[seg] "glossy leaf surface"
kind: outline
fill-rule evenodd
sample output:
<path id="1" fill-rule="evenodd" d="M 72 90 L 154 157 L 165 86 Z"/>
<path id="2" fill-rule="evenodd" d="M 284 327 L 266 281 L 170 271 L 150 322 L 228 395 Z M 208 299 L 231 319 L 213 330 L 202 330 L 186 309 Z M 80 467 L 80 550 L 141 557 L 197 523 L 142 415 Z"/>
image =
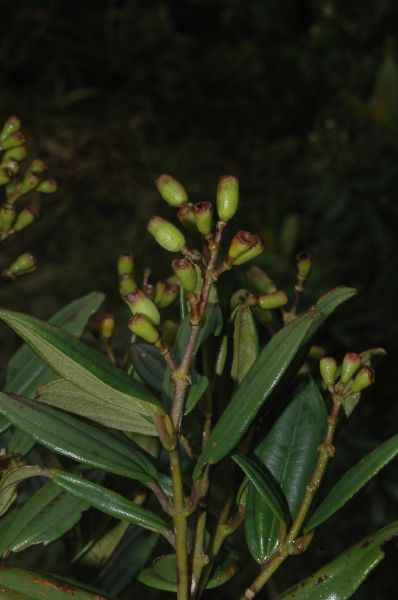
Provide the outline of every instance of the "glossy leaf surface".
<path id="1" fill-rule="evenodd" d="M 340 555 L 334 560 L 327 564 L 312 575 L 276 598 L 278 600 L 348 600 L 373 570 L 384 558 L 384 552 L 382 546 L 389 540 L 398 536 L 398 522 L 395 522 L 363 540 Z"/>
<path id="2" fill-rule="evenodd" d="M 85 479 L 77 475 L 54 469 L 51 471 L 54 482 L 73 495 L 108 515 L 120 520 L 128 522 L 159 533 L 165 533 L 168 529 L 166 522 L 160 517 L 151 511 L 138 505 L 117 493 L 105 487 Z"/>
<path id="3" fill-rule="evenodd" d="M 287 499 L 293 519 L 295 517 L 306 492 L 306 487 L 310 480 L 318 458 L 317 448 L 324 438 L 327 424 L 327 416 L 323 400 L 315 383 L 309 378 L 302 378 L 294 388 L 292 400 L 256 448 L 255 453 L 268 468 L 280 485 Z M 261 564 L 270 556 L 276 547 L 280 530 L 279 523 L 256 490 L 250 485 L 246 506 L 245 533 L 249 550 L 253 558 Z"/>
<path id="4" fill-rule="evenodd" d="M 233 355 L 231 369 L 231 376 L 233 380 L 240 384 L 244 377 L 252 366 L 258 355 L 258 337 L 256 328 L 250 307 L 243 307 L 238 308 L 235 314 L 234 321 L 233 346 Z"/>
<path id="5" fill-rule="evenodd" d="M 338 482 L 322 503 L 318 507 L 303 530 L 307 532 L 315 528 L 328 519 L 342 507 L 351 498 L 357 493 L 383 468 L 398 455 L 398 434 L 396 434 L 369 453 L 356 465 L 349 470 Z"/>
<path id="6" fill-rule="evenodd" d="M 116 474 L 139 480 L 145 485 L 157 479 L 157 471 L 149 456 L 139 449 L 131 441 L 124 443 L 105 432 L 56 409 L 13 395 L 0 392 L 0 413 L 4 414 L 14 425 L 27 433 L 38 442 L 55 452 L 84 464 Z"/>
<path id="7" fill-rule="evenodd" d="M 7 468 L 2 474 L 0 480 L 0 516 L 3 515 L 17 498 L 17 490 L 18 484 L 28 478 L 41 475 L 42 471 L 40 467 L 31 465 L 21 466 L 14 465 Z"/>
<path id="8" fill-rule="evenodd" d="M 157 348 L 146 343 L 135 343 L 130 346 L 133 365 L 139 375 L 145 383 L 158 392 L 162 392 L 164 374 L 166 370 L 166 363 L 164 359 Z"/>

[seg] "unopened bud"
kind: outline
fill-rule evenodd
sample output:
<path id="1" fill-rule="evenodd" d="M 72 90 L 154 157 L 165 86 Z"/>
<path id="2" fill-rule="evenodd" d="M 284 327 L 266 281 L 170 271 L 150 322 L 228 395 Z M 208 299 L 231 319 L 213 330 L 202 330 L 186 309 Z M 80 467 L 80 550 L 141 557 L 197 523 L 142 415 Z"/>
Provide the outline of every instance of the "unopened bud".
<path id="1" fill-rule="evenodd" d="M 170 205 L 176 207 L 180 207 L 188 201 L 188 197 L 186 192 L 184 188 L 176 179 L 171 176 L 166 174 L 162 174 L 155 180 L 155 184 L 160 194 L 165 201 Z"/>
<path id="2" fill-rule="evenodd" d="M 310 349 L 308 354 L 309 358 L 320 361 L 321 359 L 325 357 L 326 351 L 325 353 L 325 348 L 322 346 L 317 345 L 313 345 Z"/>
<path id="3" fill-rule="evenodd" d="M 234 263 L 236 259 L 252 248 L 256 244 L 258 237 L 247 231 L 240 230 L 234 237 L 231 242 L 230 246 L 228 250 L 228 256 L 230 260 Z"/>
<path id="4" fill-rule="evenodd" d="M 287 294 L 283 291 L 277 291 L 269 294 L 265 294 L 258 297 L 258 304 L 262 310 L 270 310 L 274 309 L 279 308 L 287 304 L 288 300 Z"/>
<path id="5" fill-rule="evenodd" d="M 19 130 L 21 126 L 21 122 L 19 118 L 15 116 L 10 116 L 6 121 L 0 133 L 0 142 L 1 142 L 11 135 L 15 133 Z"/>
<path id="6" fill-rule="evenodd" d="M 212 227 L 213 213 L 213 205 L 209 202 L 201 202 L 194 205 L 193 209 L 194 211 L 195 223 L 198 230 L 202 235 L 208 235 L 211 231 Z"/>
<path id="7" fill-rule="evenodd" d="M 26 138 L 22 131 L 16 131 L 5 138 L 5 139 L 1 140 L 1 148 L 3 151 L 26 144 Z"/>
<path id="8" fill-rule="evenodd" d="M 0 221 L 1 229 L 2 233 L 8 233 L 12 227 L 15 219 L 16 214 L 16 210 L 14 206 L 9 204 L 4 204 L 0 210 Z"/>
<path id="9" fill-rule="evenodd" d="M 341 368 L 341 376 L 340 378 L 342 383 L 345 384 L 353 377 L 360 367 L 362 363 L 361 357 L 356 353 L 352 352 L 347 352 L 344 357 Z"/>
<path id="10" fill-rule="evenodd" d="M 254 316 L 260 324 L 264 325 L 268 325 L 272 323 L 272 314 L 271 310 L 264 310 L 262 309 L 258 306 L 254 306 L 253 305 L 252 310 Z"/>
<path id="11" fill-rule="evenodd" d="M 184 235 L 171 223 L 157 216 L 150 220 L 147 226 L 148 231 L 163 248 L 171 252 L 178 252 L 184 249 L 186 244 Z"/>
<path id="12" fill-rule="evenodd" d="M 128 325 L 131 332 L 138 336 L 142 338 L 147 342 L 151 344 L 155 344 L 159 340 L 160 334 L 153 322 L 150 318 L 143 314 L 137 313 L 129 320 Z"/>
<path id="13" fill-rule="evenodd" d="M 27 207 L 20 212 L 13 228 L 15 232 L 19 232 L 29 226 L 32 222 L 38 218 L 38 213 L 33 208 Z"/>
<path id="14" fill-rule="evenodd" d="M 50 194 L 56 192 L 58 185 L 56 180 L 54 179 L 50 179 L 40 182 L 36 189 L 37 192 L 46 194 Z"/>
<path id="15" fill-rule="evenodd" d="M 24 195 L 37 188 L 40 183 L 40 180 L 38 176 L 34 174 L 28 174 L 23 180 L 20 185 L 20 195 Z"/>
<path id="16" fill-rule="evenodd" d="M 196 288 L 197 282 L 197 274 L 196 270 L 194 266 L 188 258 L 182 259 L 175 259 L 172 263 L 172 267 L 182 287 L 188 292 L 194 292 Z"/>
<path id="17" fill-rule="evenodd" d="M 12 175 L 12 173 L 8 171 L 8 170 L 4 168 L 0 168 L 0 185 L 4 185 L 8 183 L 9 182 Z"/>
<path id="18" fill-rule="evenodd" d="M 46 169 L 46 166 L 43 160 L 38 158 L 33 160 L 28 170 L 30 173 L 39 174 L 43 173 Z"/>
<path id="19" fill-rule="evenodd" d="M 336 374 L 337 366 L 336 360 L 332 357 L 325 357 L 320 360 L 319 367 L 321 376 L 324 383 L 327 387 L 335 385 L 334 384 Z"/>
<path id="20" fill-rule="evenodd" d="M 27 149 L 25 145 L 21 145 L 23 146 L 15 147 L 6 151 L 3 158 L 3 163 L 11 159 L 20 162 L 26 158 L 27 154 Z"/>
<path id="21" fill-rule="evenodd" d="M 301 252 L 296 255 L 296 263 L 299 276 L 304 279 L 308 277 L 311 269 L 311 255 L 306 252 Z"/>
<path id="22" fill-rule="evenodd" d="M 3 276 L 7 278 L 12 280 L 21 275 L 34 271 L 37 267 L 37 260 L 31 253 L 27 252 L 18 257 L 10 266 L 10 267 L 3 272 Z"/>
<path id="23" fill-rule="evenodd" d="M 158 308 L 167 308 L 177 298 L 179 289 L 177 285 L 171 285 L 164 281 L 159 281 L 155 287 L 155 291 L 154 302 Z"/>
<path id="24" fill-rule="evenodd" d="M 264 244 L 260 237 L 256 235 L 256 242 L 252 248 L 241 255 L 238 258 L 234 259 L 233 264 L 236 266 L 243 264 L 255 258 L 261 254 L 264 250 Z"/>
<path id="25" fill-rule="evenodd" d="M 375 374 L 374 370 L 370 367 L 362 367 L 356 375 L 351 388 L 352 393 L 360 392 L 374 383 L 375 378 Z"/>
<path id="26" fill-rule="evenodd" d="M 20 169 L 20 165 L 18 161 L 13 158 L 9 158 L 6 160 L 3 159 L 2 164 L 2 168 L 11 173 L 14 175 L 18 173 Z"/>
<path id="27" fill-rule="evenodd" d="M 110 341 L 113 336 L 115 325 L 115 318 L 113 314 L 107 313 L 102 319 L 100 323 L 100 335 L 103 341 Z"/>
<path id="28" fill-rule="evenodd" d="M 243 288 L 236 290 L 233 294 L 230 299 L 230 307 L 232 311 L 239 306 L 240 306 L 245 303 L 250 295 L 250 293 L 247 289 Z"/>
<path id="29" fill-rule="evenodd" d="M 126 296 L 124 299 L 130 308 L 133 314 L 140 313 L 147 316 L 154 323 L 158 325 L 160 321 L 160 316 L 158 310 L 155 305 L 143 292 L 143 291 L 137 288 Z"/>
<path id="30" fill-rule="evenodd" d="M 125 252 L 120 254 L 118 258 L 117 265 L 118 276 L 133 275 L 134 265 L 134 255 L 130 252 Z"/>
<path id="31" fill-rule="evenodd" d="M 192 233 L 197 233 L 197 230 L 193 205 L 193 204 L 189 202 L 181 206 L 177 214 L 177 217 L 183 226 L 187 229 Z"/>
<path id="32" fill-rule="evenodd" d="M 232 219 L 236 212 L 238 207 L 239 197 L 239 182 L 237 178 L 233 176 L 226 175 L 221 177 L 218 182 L 217 197 L 217 210 L 219 217 L 222 221 L 227 222 Z"/>
<path id="33" fill-rule="evenodd" d="M 137 284 L 134 279 L 132 275 L 128 274 L 119 277 L 119 291 L 121 296 L 124 297 L 126 296 L 137 288 Z"/>
<path id="34" fill-rule="evenodd" d="M 273 292 L 277 290 L 276 286 L 269 276 L 260 268 L 256 266 L 252 266 L 245 274 L 246 278 L 252 287 L 258 292 L 265 294 Z"/>

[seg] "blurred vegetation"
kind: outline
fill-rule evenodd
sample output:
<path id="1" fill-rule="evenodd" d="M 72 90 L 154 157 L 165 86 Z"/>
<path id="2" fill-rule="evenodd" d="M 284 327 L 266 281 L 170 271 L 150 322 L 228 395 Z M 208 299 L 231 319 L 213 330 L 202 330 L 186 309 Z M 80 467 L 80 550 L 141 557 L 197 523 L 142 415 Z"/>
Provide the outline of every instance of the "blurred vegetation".
<path id="1" fill-rule="evenodd" d="M 70 300 L 98 288 L 108 294 L 108 309 L 120 313 L 114 262 L 120 252 L 132 248 L 141 267 L 150 266 L 156 275 L 164 258 L 145 233 L 145 223 L 158 209 L 160 200 L 152 182 L 159 173 L 169 172 L 182 181 L 195 201 L 212 199 L 219 174 L 230 172 L 241 177 L 241 227 L 261 233 L 268 247 L 261 264 L 279 281 L 292 281 L 294 253 L 304 248 L 314 254 L 315 270 L 307 294 L 308 302 L 322 290 L 343 282 L 358 287 L 360 294 L 325 333 L 329 351 L 341 355 L 345 349 L 361 351 L 373 345 L 383 345 L 390 354 L 379 372 L 378 385 L 341 435 L 341 471 L 395 430 L 398 422 L 396 363 L 398 359 L 396 305 L 398 289 L 397 248 L 398 202 L 398 72 L 392 35 L 398 28 L 398 5 L 392 0 L 379 0 L 371 9 L 358 0 L 347 1 L 207 0 L 100 0 L 76 4 L 59 0 L 32 0 L 28 2 L 11 1 L 2 6 L 0 118 L 18 113 L 37 146 L 30 149 L 44 158 L 61 186 L 55 197 L 48 200 L 45 218 L 28 230 L 20 241 L 5 246 L 0 268 L 27 246 L 42 259 L 38 272 L 2 288 L 2 304 L 46 318 Z M 390 468 L 364 494 L 356 516 L 343 524 L 340 538 L 331 540 L 328 530 L 317 546 L 321 562 L 352 542 L 367 513 L 367 532 L 395 518 L 398 489 Z M 355 598 L 388 597 L 389 579 L 379 577 Z M 2 329 L 3 363 L 18 341 Z"/>

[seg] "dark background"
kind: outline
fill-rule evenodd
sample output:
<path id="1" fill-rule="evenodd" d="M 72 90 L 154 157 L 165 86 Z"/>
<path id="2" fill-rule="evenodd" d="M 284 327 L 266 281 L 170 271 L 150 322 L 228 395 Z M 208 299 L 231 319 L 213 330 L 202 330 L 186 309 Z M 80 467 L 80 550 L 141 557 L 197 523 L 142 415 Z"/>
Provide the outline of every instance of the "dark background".
<path id="1" fill-rule="evenodd" d="M 18 113 L 30 138 L 30 151 L 45 158 L 60 187 L 56 195 L 43 200 L 41 221 L 3 247 L 1 269 L 26 248 L 38 255 L 41 263 L 37 273 L 2 287 L 2 304 L 45 318 L 73 299 L 97 289 L 107 293 L 107 309 L 120 314 L 115 262 L 118 253 L 132 248 L 141 270 L 148 264 L 157 276 L 169 268 L 169 258 L 159 251 L 145 231 L 145 222 L 154 214 L 173 215 L 161 202 L 152 181 L 162 172 L 171 173 L 184 183 L 194 201 L 213 199 L 218 177 L 225 172 L 241 177 L 241 206 L 234 226 L 261 233 L 266 243 L 265 257 L 259 261 L 282 285 L 293 286 L 295 252 L 304 249 L 312 251 L 315 264 L 306 301 L 340 283 L 357 287 L 360 295 L 334 318 L 321 340 L 340 358 L 346 350 L 361 351 L 373 346 L 384 346 L 389 354 L 377 372 L 377 382 L 342 432 L 337 468 L 341 472 L 394 432 L 398 422 L 396 369 L 398 322 L 396 318 L 397 293 L 398 73 L 394 58 L 394 38 L 398 24 L 398 4 L 392 0 L 364 1 L 220 0 L 66 2 L 61 0 L 1 3 L 0 65 L 1 69 L 0 118 Z M 319 534 L 311 557 L 301 559 L 301 572 L 289 570 L 276 581 L 278 590 L 371 531 L 397 518 L 396 464 L 381 474 L 337 519 L 339 525 Z M 355 598 L 390 598 L 391 568 L 387 560 Z M 17 346 L 17 339 L 2 328 L 2 366 Z"/>

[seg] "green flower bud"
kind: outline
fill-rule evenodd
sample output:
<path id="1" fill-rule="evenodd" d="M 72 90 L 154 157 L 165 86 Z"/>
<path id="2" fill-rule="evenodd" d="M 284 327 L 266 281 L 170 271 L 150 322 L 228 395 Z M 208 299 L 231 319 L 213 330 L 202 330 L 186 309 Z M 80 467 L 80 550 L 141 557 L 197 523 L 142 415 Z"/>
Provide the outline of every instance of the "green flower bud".
<path id="1" fill-rule="evenodd" d="M 243 264 L 255 258 L 261 254 L 264 250 L 264 244 L 260 238 L 260 237 L 256 235 L 256 242 L 252 248 L 241 255 L 238 258 L 234 259 L 233 264 L 236 266 Z"/>
<path id="2" fill-rule="evenodd" d="M 8 183 L 9 182 L 12 175 L 12 172 L 10 172 L 6 169 L 4 168 L 0 168 L 0 185 L 4 185 Z"/>
<path id="3" fill-rule="evenodd" d="M 2 233 L 8 233 L 12 227 L 16 215 L 16 211 L 15 207 L 9 204 L 4 204 L 0 210 L 0 221 L 1 229 Z"/>
<path id="4" fill-rule="evenodd" d="M 235 263 L 235 259 L 240 257 L 254 246 L 258 240 L 258 236 L 256 236 L 247 231 L 240 230 L 234 237 L 232 241 L 228 250 L 228 256 L 232 263 Z"/>
<path id="5" fill-rule="evenodd" d="M 160 194 L 165 201 L 170 205 L 176 207 L 180 207 L 188 201 L 188 197 L 186 192 L 184 188 L 176 179 L 171 176 L 166 174 L 162 174 L 155 180 L 155 184 Z"/>
<path id="6" fill-rule="evenodd" d="M 107 342 L 110 341 L 113 336 L 115 325 L 115 318 L 113 314 L 107 313 L 102 319 L 100 323 L 100 335 L 101 339 Z"/>
<path id="7" fill-rule="evenodd" d="M 1 142 L 11 135 L 15 133 L 20 130 L 21 124 L 21 122 L 19 118 L 15 116 L 11 116 L 5 122 L 0 134 L 0 142 Z"/>
<path id="8" fill-rule="evenodd" d="M 235 177 L 226 175 L 219 178 L 217 193 L 217 210 L 219 217 L 222 221 L 227 222 L 232 219 L 236 212 L 238 207 L 239 195 L 239 180 Z"/>
<path id="9" fill-rule="evenodd" d="M 2 164 L 2 168 L 3 168 L 8 171 L 14 175 L 18 173 L 20 169 L 20 165 L 17 160 L 16 160 L 12 158 L 9 158 L 6 160 L 3 159 Z"/>
<path id="10" fill-rule="evenodd" d="M 258 306 L 253 306 L 252 309 L 253 314 L 256 319 L 260 324 L 264 325 L 268 325 L 272 323 L 272 312 L 269 310 L 264 310 L 262 309 Z"/>
<path id="11" fill-rule="evenodd" d="M 155 305 L 143 292 L 143 291 L 137 288 L 126 296 L 124 299 L 130 308 L 133 314 L 139 313 L 147 316 L 151 321 L 157 325 L 160 323 L 160 317 L 159 312 Z"/>
<path id="12" fill-rule="evenodd" d="M 31 253 L 27 252 L 18 257 L 10 266 L 10 267 L 3 272 L 3 276 L 10 280 L 14 280 L 18 276 L 34 271 L 37 267 L 37 260 Z"/>
<path id="13" fill-rule="evenodd" d="M 40 182 L 40 180 L 38 176 L 34 174 L 28 174 L 23 180 L 20 185 L 20 195 L 24 195 L 37 188 Z"/>
<path id="14" fill-rule="evenodd" d="M 196 225 L 194 209 L 192 203 L 186 203 L 180 208 L 177 214 L 177 217 L 183 226 L 187 229 L 192 233 L 197 233 L 197 229 Z"/>
<path id="15" fill-rule="evenodd" d="M 370 367 L 365 366 L 361 368 L 355 377 L 351 388 L 351 392 L 354 393 L 360 392 L 374 383 L 375 378 L 375 374 L 374 370 Z"/>
<path id="16" fill-rule="evenodd" d="M 197 282 L 197 274 L 196 270 L 194 266 L 188 258 L 182 259 L 175 259 L 172 263 L 172 267 L 182 287 L 188 292 L 194 292 L 196 288 Z"/>
<path id="17" fill-rule="evenodd" d="M 325 357 L 326 352 L 324 347 L 318 345 L 314 345 L 310 347 L 309 354 L 308 353 L 309 358 L 320 361 L 321 359 Z"/>
<path id="18" fill-rule="evenodd" d="M 133 275 L 134 265 L 134 255 L 130 252 L 125 252 L 120 254 L 118 258 L 117 265 L 118 275 L 120 276 L 129 275 Z"/>
<path id="19" fill-rule="evenodd" d="M 41 159 L 34 159 L 31 164 L 28 171 L 31 173 L 37 174 L 41 174 L 42 173 L 46 170 L 46 166 L 43 160 Z"/>
<path id="20" fill-rule="evenodd" d="M 311 269 L 311 255 L 306 252 L 301 252 L 296 255 L 296 263 L 299 276 L 304 279 L 308 277 Z"/>
<path id="21" fill-rule="evenodd" d="M 147 226 L 148 231 L 163 248 L 171 252 L 178 252 L 184 249 L 186 244 L 185 237 L 173 224 L 157 216 L 150 220 Z"/>
<path id="22" fill-rule="evenodd" d="M 56 192 L 58 185 L 55 179 L 49 179 L 41 182 L 39 184 L 36 189 L 36 191 L 41 193 L 50 194 Z"/>
<path id="23" fill-rule="evenodd" d="M 209 202 L 200 202 L 193 206 L 195 222 L 196 226 L 198 230 L 201 234 L 206 236 L 210 233 L 212 228 L 213 212 L 213 205 Z"/>
<path id="24" fill-rule="evenodd" d="M 266 310 L 270 310 L 274 309 L 279 308 L 287 304 L 288 298 L 284 291 L 276 291 L 269 294 L 265 294 L 258 297 L 258 304 L 261 309 Z"/>
<path id="25" fill-rule="evenodd" d="M 16 201 L 20 196 L 20 183 L 14 179 L 9 182 L 6 187 L 6 191 L 7 201 L 8 203 L 12 203 Z"/>
<path id="26" fill-rule="evenodd" d="M 158 308 L 167 308 L 177 298 L 179 289 L 177 285 L 172 285 L 164 281 L 159 281 L 155 287 L 155 291 L 154 302 Z"/>
<path id="27" fill-rule="evenodd" d="M 258 292 L 265 294 L 271 293 L 277 290 L 277 287 L 267 274 L 260 268 L 256 266 L 252 266 L 245 274 L 246 278 L 252 287 Z"/>
<path id="28" fill-rule="evenodd" d="M 20 212 L 15 223 L 14 228 L 13 226 L 14 231 L 18 232 L 24 229 L 29 226 L 32 222 L 38 218 L 38 213 L 33 208 L 27 207 Z"/>
<path id="29" fill-rule="evenodd" d="M 230 302 L 230 307 L 232 311 L 239 306 L 245 303 L 248 298 L 250 294 L 250 293 L 247 289 L 243 288 L 236 290 L 231 297 Z"/>
<path id="30" fill-rule="evenodd" d="M 324 383 L 327 387 L 335 385 L 334 384 L 336 374 L 337 366 L 336 360 L 332 357 L 326 357 L 321 359 L 319 364 L 320 372 L 322 379 Z"/>
<path id="31" fill-rule="evenodd" d="M 26 143 L 26 138 L 22 131 L 16 131 L 5 138 L 5 139 L 1 140 L 1 149 L 4 151 L 13 148 L 25 145 Z"/>
<path id="32" fill-rule="evenodd" d="M 19 162 L 25 159 L 27 155 L 27 149 L 25 145 L 17 147 L 15 147 L 6 151 L 3 158 L 3 162 L 8 161 L 10 158 Z"/>
<path id="33" fill-rule="evenodd" d="M 342 383 L 345 384 L 353 377 L 360 367 L 362 362 L 361 357 L 357 353 L 351 352 L 347 352 L 344 357 L 341 368 L 341 376 L 340 378 Z"/>
<path id="34" fill-rule="evenodd" d="M 137 285 L 132 275 L 128 274 L 120 276 L 119 281 L 119 291 L 121 296 L 124 297 L 128 295 L 130 293 L 137 289 Z"/>
<path id="35" fill-rule="evenodd" d="M 155 344 L 159 339 L 160 335 L 152 320 L 145 315 L 140 313 L 137 313 L 129 320 L 128 325 L 129 328 L 132 333 L 142 338 L 147 342 L 151 344 Z"/>

